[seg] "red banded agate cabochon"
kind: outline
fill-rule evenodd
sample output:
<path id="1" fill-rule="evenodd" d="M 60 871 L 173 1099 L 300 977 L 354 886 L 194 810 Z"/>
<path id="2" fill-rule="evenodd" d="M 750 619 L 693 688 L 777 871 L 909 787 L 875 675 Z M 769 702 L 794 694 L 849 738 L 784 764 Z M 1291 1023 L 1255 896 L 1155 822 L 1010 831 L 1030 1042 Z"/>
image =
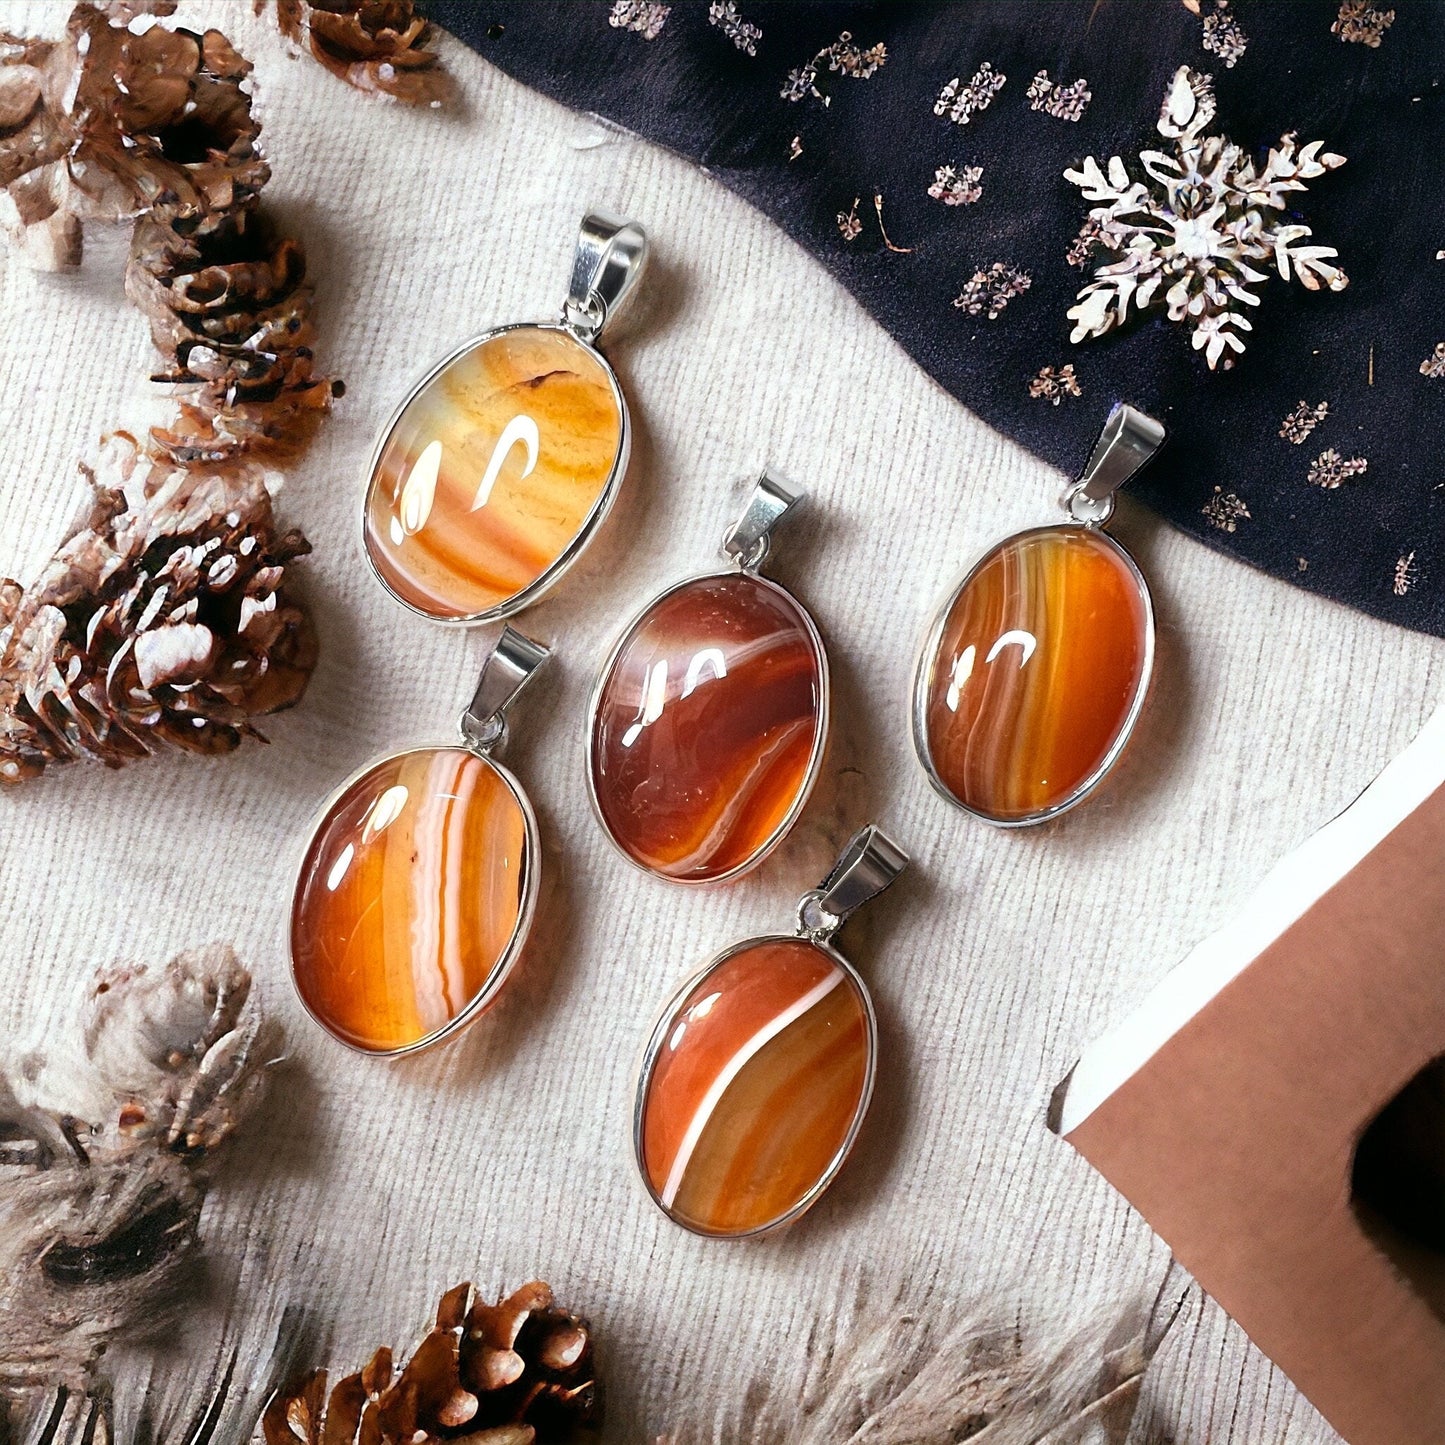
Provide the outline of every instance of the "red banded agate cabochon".
<path id="1" fill-rule="evenodd" d="M 962 804 L 996 822 L 1024 822 L 1070 803 L 1102 773 L 1131 725 L 1148 679 L 1153 624 L 1142 583 L 1126 553 L 1102 532 L 1080 526 L 1055 526 L 1027 531 L 1002 543 L 978 565 L 950 604 L 935 651 L 919 680 L 924 741 L 937 778 Z"/>
<path id="2" fill-rule="evenodd" d="M 416 1045 L 444 1029 L 487 988 L 517 935 L 531 884 L 527 820 L 520 802 L 496 766 L 458 746 L 413 751 L 383 759 L 348 786 L 329 808 L 307 848 L 292 905 L 291 948 L 296 987 L 312 1016 L 338 1038 L 362 1050 L 385 1053 Z"/>
<path id="3" fill-rule="evenodd" d="M 378 573 L 396 596 L 429 616 L 444 619 L 474 617 L 497 608 L 536 582 L 586 530 L 622 449 L 623 413 L 608 370 L 593 352 L 564 330 L 527 326 L 493 334 L 450 362 L 409 400 L 382 444 L 369 480 L 365 516 L 365 544 Z"/>
<path id="4" fill-rule="evenodd" d="M 762 856 L 805 799 L 825 720 L 825 663 L 805 612 L 781 587 L 748 572 L 697 577 L 671 590 L 635 621 L 601 682 L 590 752 L 593 788 L 604 825 L 623 851 L 636 862 L 664 877 L 689 881 L 711 881 L 748 866 Z"/>
<path id="5" fill-rule="evenodd" d="M 794 1214 L 837 1170 L 867 1106 L 873 1070 L 874 1035 L 865 995 L 853 975 L 828 953 L 804 939 L 772 938 L 743 945 L 711 967 L 659 1024 L 660 1046 L 642 1083 L 638 1154 L 651 1191 L 668 1214 L 691 1229 L 713 1235 L 745 1234 L 765 1229 Z"/>

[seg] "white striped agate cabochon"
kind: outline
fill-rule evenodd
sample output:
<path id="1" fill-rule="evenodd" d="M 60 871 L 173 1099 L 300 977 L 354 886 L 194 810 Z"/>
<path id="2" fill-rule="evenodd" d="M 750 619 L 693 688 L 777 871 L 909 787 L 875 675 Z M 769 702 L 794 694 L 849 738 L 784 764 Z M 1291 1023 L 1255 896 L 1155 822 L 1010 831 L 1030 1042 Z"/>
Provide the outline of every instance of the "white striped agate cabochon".
<path id="1" fill-rule="evenodd" d="M 745 571 L 689 578 L 653 601 L 631 625 L 603 674 L 596 701 L 589 758 L 592 788 L 601 820 L 615 843 L 634 863 L 664 878 L 697 883 L 717 881 L 753 867 L 781 840 L 806 801 L 826 739 L 827 662 L 815 629 L 804 608 L 778 584 Z"/>
<path id="2" fill-rule="evenodd" d="M 376 1054 L 404 1051 L 434 1040 L 491 999 L 520 945 L 535 888 L 536 853 L 529 811 L 509 776 L 487 759 L 457 746 L 416 749 L 377 761 L 341 791 L 317 827 L 306 852 L 296 887 L 291 918 L 291 955 L 296 986 L 309 1013 L 333 1035 L 355 1048 Z"/>
<path id="3" fill-rule="evenodd" d="M 839 955 L 802 938 L 776 937 L 742 943 L 713 963 L 675 999 L 656 1025 L 639 1088 L 636 1141 L 641 1169 L 652 1196 L 675 1221 L 698 1233 L 723 1237 L 754 1234 L 786 1222 L 810 1205 L 840 1167 L 867 1110 L 874 1072 L 877 1032 L 866 990 Z"/>

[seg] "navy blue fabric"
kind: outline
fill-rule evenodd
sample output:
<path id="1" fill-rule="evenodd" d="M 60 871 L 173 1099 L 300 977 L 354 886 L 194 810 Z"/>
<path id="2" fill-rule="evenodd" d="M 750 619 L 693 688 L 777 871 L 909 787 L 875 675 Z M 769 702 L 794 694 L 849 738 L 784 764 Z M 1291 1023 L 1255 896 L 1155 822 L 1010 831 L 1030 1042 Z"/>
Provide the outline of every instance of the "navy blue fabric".
<path id="1" fill-rule="evenodd" d="M 609 24 L 610 0 L 429 0 L 427 13 L 505 71 L 574 108 L 597 113 L 691 158 L 783 227 L 826 266 L 934 377 L 971 410 L 1051 463 L 1071 472 L 1080 467 L 1113 399 L 1129 400 L 1167 423 L 1169 446 L 1130 489 L 1179 528 L 1278 577 L 1409 627 L 1445 636 L 1445 380 L 1419 371 L 1445 331 L 1445 90 L 1445 5 L 1402 0 L 1377 49 L 1332 35 L 1337 0 L 1236 0 L 1230 9 L 1249 41 L 1233 69 L 1201 47 L 1201 20 L 1177 0 L 978 0 L 974 4 L 737 2 L 736 12 L 763 32 L 750 56 L 709 20 L 706 0 L 676 0 L 655 39 Z M 1248 349 L 1232 371 L 1210 372 L 1185 327 L 1151 315 L 1105 337 L 1071 344 L 1066 312 L 1088 275 L 1064 259 L 1090 205 L 1061 173 L 1084 157 L 1120 155 L 1140 179 L 1139 150 L 1171 148 L 1154 128 L 1169 80 L 1182 63 L 1214 76 L 1219 111 L 1211 129 L 1262 157 L 1286 130 L 1348 158 L 1297 199 L 1315 242 L 1335 246 L 1351 284 L 1342 293 L 1310 292 L 1275 275 L 1264 285 Z M 866 80 L 820 71 L 830 101 L 783 99 L 785 78 L 846 31 L 858 46 L 887 45 L 887 62 Z M 1033 283 L 992 321 L 951 305 L 973 272 L 999 261 L 1028 272 Z M 987 61 L 1008 80 L 990 106 L 960 127 L 932 113 L 941 87 Z M 1042 68 L 1058 85 L 1085 78 L 1093 98 L 1077 124 L 1028 108 L 1028 82 Z M 950 207 L 926 194 L 937 166 L 983 166 L 981 199 Z M 1042 366 L 1074 365 L 1083 394 L 1052 405 L 1027 391 Z M 1313 460 L 1328 447 L 1369 466 L 1333 491 L 1306 480 Z M 1329 403 L 1329 415 L 1301 446 L 1280 438 L 1281 421 L 1301 401 Z M 1248 512 L 1227 532 L 1212 501 L 1233 495 Z M 858 196 L 861 233 L 848 242 L 836 222 Z M 892 244 L 885 245 L 872 201 L 878 193 Z"/>

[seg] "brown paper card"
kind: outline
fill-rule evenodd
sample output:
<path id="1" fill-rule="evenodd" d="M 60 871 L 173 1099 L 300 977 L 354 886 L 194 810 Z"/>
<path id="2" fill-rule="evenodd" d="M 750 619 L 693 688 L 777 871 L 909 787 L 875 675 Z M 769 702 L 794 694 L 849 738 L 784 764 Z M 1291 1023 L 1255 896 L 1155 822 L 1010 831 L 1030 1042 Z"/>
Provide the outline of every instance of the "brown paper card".
<path id="1" fill-rule="evenodd" d="M 1445 1052 L 1445 714 L 1445 708 L 1357 802 L 1272 871 L 1240 916 L 1197 948 L 1132 1015 L 1088 1051 L 1055 1096 L 1054 1126 L 1132 1202 L 1191 1272 L 1352 1445 L 1445 1445 L 1445 1254 L 1411 1241 L 1357 1202 L 1351 1186 L 1356 1144 L 1384 1107 Z"/>

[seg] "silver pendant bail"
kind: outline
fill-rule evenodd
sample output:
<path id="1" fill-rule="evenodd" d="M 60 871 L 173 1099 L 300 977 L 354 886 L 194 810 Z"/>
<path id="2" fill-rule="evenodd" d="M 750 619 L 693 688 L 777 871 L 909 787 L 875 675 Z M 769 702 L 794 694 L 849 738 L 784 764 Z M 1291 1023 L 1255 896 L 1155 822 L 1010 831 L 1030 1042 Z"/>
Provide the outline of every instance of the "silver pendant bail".
<path id="1" fill-rule="evenodd" d="M 549 648 L 525 636 L 507 625 L 483 665 L 476 693 L 459 721 L 463 743 L 471 750 L 486 754 L 504 740 L 506 733 L 506 712 L 536 670 L 550 655 Z"/>
<path id="2" fill-rule="evenodd" d="M 877 825 L 868 825 L 850 839 L 833 870 L 818 886 L 803 896 L 798 907 L 798 934 L 817 942 L 827 942 L 856 910 L 888 888 L 910 863 L 909 855 Z"/>
<path id="3" fill-rule="evenodd" d="M 1083 471 L 1065 492 L 1060 502 L 1075 520 L 1090 525 L 1101 525 L 1112 514 L 1117 490 L 1153 457 L 1167 437 L 1166 428 L 1158 421 L 1128 404 L 1116 403 L 1111 410 L 1093 451 Z"/>
<path id="4" fill-rule="evenodd" d="M 746 570 L 755 571 L 766 559 L 770 549 L 772 533 L 784 516 L 806 496 L 806 489 L 774 470 L 765 467 L 755 486 L 743 515 L 725 536 L 722 546 L 724 556 Z"/>
<path id="5" fill-rule="evenodd" d="M 646 234 L 640 223 L 601 211 L 585 214 L 579 230 L 567 295 L 562 312 L 563 323 L 589 344 L 595 343 L 612 316 L 622 307 L 643 272 L 649 251 Z"/>

